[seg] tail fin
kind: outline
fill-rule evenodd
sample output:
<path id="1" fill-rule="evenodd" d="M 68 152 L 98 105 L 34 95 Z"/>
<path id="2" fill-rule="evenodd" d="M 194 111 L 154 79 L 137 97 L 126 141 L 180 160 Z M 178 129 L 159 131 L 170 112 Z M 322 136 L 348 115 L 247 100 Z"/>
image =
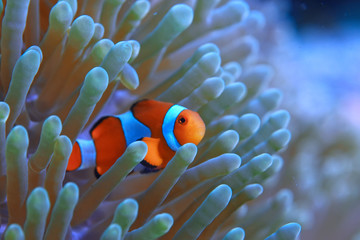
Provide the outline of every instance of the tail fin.
<path id="1" fill-rule="evenodd" d="M 81 140 L 79 139 L 74 143 L 72 152 L 69 159 L 68 165 L 66 170 L 68 171 L 81 170 L 81 169 L 94 168 L 96 167 L 96 149 L 93 140 Z"/>

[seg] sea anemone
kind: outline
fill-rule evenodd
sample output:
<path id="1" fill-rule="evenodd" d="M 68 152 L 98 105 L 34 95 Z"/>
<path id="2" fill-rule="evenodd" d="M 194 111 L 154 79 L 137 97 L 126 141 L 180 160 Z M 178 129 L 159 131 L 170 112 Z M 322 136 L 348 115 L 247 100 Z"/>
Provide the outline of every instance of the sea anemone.
<path id="1" fill-rule="evenodd" d="M 284 160 L 276 153 L 285 148 L 290 140 L 290 133 L 287 127 L 290 116 L 286 110 L 276 110 L 282 98 L 281 90 L 267 87 L 275 72 L 261 54 L 261 43 L 255 35 L 265 29 L 265 18 L 259 11 L 251 10 L 245 1 L 200 0 L 196 1 L 98 0 L 38 0 L 7 0 L 4 5 L 1 29 L 1 46 L 0 131 L 0 174 L 1 228 L 5 239 L 169 239 L 244 239 L 289 239 L 296 239 L 300 231 L 300 224 L 290 222 L 297 219 L 291 214 L 293 193 L 285 188 L 267 199 L 252 201 L 261 195 L 268 179 L 280 172 Z M 72 145 L 77 138 L 88 138 L 88 129 L 100 116 L 125 112 L 133 102 L 146 98 L 176 103 L 198 112 L 206 124 L 206 135 L 197 147 L 193 144 L 184 144 L 176 153 L 165 169 L 151 174 L 129 174 L 144 157 L 147 149 L 142 140 L 130 144 L 125 152 L 105 174 L 96 180 L 92 169 L 66 173 L 67 162 L 72 150 Z"/>

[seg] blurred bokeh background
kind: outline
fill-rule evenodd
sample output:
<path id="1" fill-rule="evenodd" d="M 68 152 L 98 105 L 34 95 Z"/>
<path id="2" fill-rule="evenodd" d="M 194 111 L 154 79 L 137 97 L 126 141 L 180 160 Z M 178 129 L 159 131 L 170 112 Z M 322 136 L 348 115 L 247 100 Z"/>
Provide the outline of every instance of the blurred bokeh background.
<path id="1" fill-rule="evenodd" d="M 267 17 L 267 24 L 271 25 L 269 32 L 265 33 L 262 46 L 268 51 L 266 58 L 275 66 L 276 74 L 273 84 L 284 91 L 283 107 L 289 110 L 292 116 L 290 128 L 292 133 L 292 140 L 288 149 L 284 153 L 285 165 L 284 169 L 292 169 L 283 173 L 276 188 L 287 187 L 294 191 L 294 197 L 303 227 L 301 239 L 360 239 L 360 193 L 359 189 L 360 169 L 359 131 L 360 127 L 360 55 L 360 3 L 356 1 L 344 1 L 296 0 L 288 1 L 276 0 L 249 2 L 256 8 L 264 12 Z"/>

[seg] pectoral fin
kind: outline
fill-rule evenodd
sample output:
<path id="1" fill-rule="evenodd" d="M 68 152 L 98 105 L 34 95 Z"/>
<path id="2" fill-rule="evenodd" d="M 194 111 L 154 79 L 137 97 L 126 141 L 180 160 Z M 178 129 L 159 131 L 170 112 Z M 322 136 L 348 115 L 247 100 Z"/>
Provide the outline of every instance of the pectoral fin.
<path id="1" fill-rule="evenodd" d="M 142 163 L 145 167 L 157 169 L 162 165 L 163 161 L 162 157 L 160 154 L 161 142 L 159 138 L 153 138 L 145 137 L 141 140 L 146 143 L 148 147 L 148 150 L 143 162 Z"/>

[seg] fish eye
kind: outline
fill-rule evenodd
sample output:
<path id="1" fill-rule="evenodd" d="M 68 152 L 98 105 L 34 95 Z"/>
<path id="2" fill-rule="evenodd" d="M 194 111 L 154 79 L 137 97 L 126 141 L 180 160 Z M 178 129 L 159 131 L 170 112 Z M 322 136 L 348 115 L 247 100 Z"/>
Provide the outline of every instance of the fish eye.
<path id="1" fill-rule="evenodd" d="M 178 119 L 178 123 L 182 124 L 186 123 L 186 119 L 183 117 L 181 117 Z"/>

